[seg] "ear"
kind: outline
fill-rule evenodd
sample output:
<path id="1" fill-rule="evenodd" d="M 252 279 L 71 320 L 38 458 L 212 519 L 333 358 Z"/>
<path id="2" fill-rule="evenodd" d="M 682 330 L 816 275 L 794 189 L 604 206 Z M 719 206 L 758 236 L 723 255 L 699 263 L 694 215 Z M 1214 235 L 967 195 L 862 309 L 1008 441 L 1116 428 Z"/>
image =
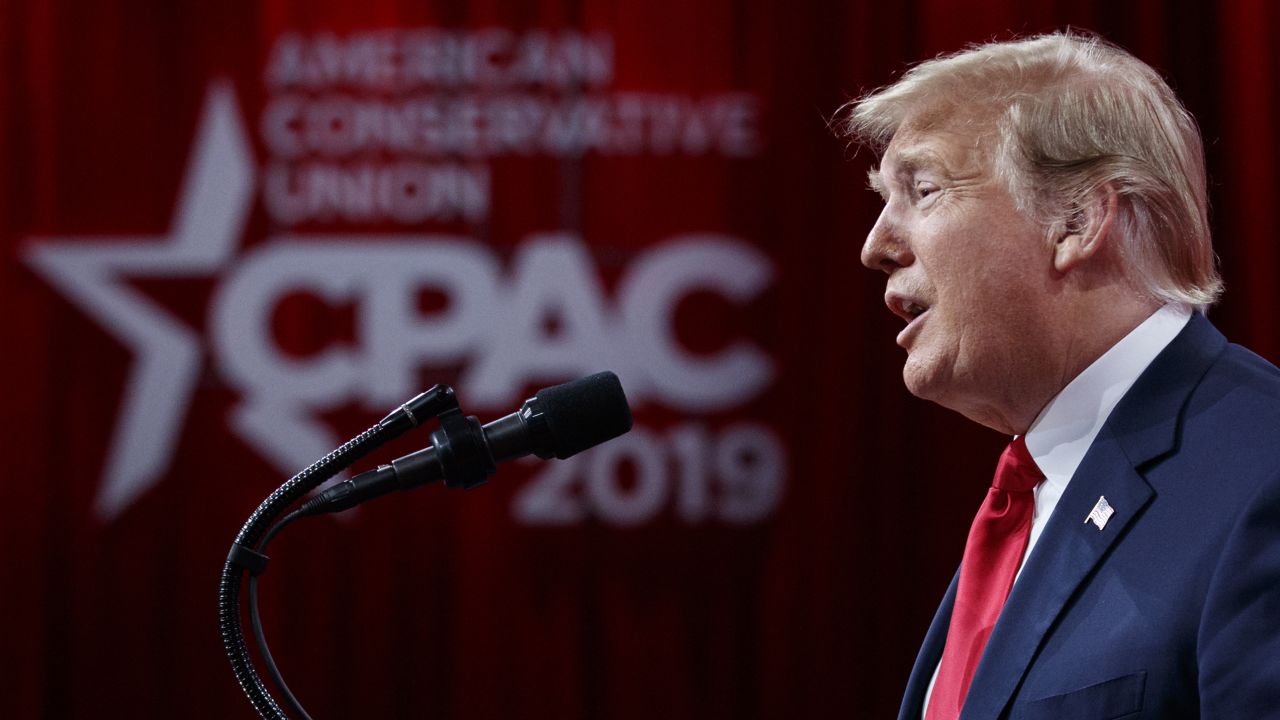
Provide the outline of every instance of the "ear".
<path id="1" fill-rule="evenodd" d="M 1080 217 L 1069 225 L 1066 232 L 1056 240 L 1054 247 L 1054 268 L 1061 273 L 1066 273 L 1096 256 L 1110 240 L 1114 221 L 1117 215 L 1118 199 L 1117 194 L 1112 186 L 1104 185 L 1093 197 L 1089 206 L 1081 209 Z"/>

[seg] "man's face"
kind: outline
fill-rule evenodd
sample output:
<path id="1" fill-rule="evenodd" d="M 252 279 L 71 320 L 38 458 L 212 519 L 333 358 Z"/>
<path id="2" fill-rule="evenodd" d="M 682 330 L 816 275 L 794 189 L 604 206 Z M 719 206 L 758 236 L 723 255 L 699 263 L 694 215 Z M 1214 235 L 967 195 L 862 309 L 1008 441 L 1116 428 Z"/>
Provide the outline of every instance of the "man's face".
<path id="1" fill-rule="evenodd" d="M 888 273 L 886 304 L 908 323 L 896 340 L 909 353 L 902 374 L 911 393 L 941 404 L 985 424 L 1004 430 L 1005 408 L 1016 406 L 1017 395 L 1053 366 L 1045 355 L 1048 328 L 1044 320 L 1053 289 L 1052 251 L 1040 226 L 1017 209 L 1015 201 L 993 170 L 993 162 L 972 131 L 939 127 L 916 129 L 906 123 L 895 135 L 871 181 L 884 198 L 886 205 L 862 247 L 862 264 Z"/>

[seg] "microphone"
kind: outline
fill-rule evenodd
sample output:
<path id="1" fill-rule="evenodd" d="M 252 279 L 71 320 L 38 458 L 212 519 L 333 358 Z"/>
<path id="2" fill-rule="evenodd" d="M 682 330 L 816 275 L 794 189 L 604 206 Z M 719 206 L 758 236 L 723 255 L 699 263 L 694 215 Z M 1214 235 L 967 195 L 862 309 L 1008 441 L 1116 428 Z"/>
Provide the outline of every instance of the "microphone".
<path id="1" fill-rule="evenodd" d="M 405 490 L 442 479 L 447 486 L 470 489 L 486 482 L 499 463 L 532 454 L 544 459 L 564 459 L 631 430 L 632 420 L 629 406 L 616 374 L 606 371 L 540 390 L 515 412 L 482 426 L 474 416 L 464 417 L 457 407 L 439 414 L 440 428 L 432 433 L 430 446 L 338 484 L 304 503 L 300 508 L 302 515 L 316 515 L 340 511 L 396 490 Z"/>

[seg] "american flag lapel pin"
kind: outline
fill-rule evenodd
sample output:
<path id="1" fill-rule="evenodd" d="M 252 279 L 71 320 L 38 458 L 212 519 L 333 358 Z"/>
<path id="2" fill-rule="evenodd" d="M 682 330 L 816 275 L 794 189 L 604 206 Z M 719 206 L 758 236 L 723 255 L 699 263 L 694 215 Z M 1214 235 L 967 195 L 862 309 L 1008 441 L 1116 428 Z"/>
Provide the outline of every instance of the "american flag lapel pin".
<path id="1" fill-rule="evenodd" d="M 1085 523 L 1092 522 L 1096 525 L 1099 531 L 1102 531 L 1109 520 L 1115 512 L 1104 496 L 1100 497 L 1084 521 Z"/>

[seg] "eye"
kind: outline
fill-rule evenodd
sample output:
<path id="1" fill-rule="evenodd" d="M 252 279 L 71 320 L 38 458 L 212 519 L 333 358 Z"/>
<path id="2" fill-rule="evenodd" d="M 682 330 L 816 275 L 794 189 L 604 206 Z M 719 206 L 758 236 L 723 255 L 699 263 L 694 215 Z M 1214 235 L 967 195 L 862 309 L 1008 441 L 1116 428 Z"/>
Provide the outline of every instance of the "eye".
<path id="1" fill-rule="evenodd" d="M 935 195 L 940 189 L 937 185 L 927 181 L 917 181 L 914 186 L 915 193 L 917 198 L 923 200 Z"/>

